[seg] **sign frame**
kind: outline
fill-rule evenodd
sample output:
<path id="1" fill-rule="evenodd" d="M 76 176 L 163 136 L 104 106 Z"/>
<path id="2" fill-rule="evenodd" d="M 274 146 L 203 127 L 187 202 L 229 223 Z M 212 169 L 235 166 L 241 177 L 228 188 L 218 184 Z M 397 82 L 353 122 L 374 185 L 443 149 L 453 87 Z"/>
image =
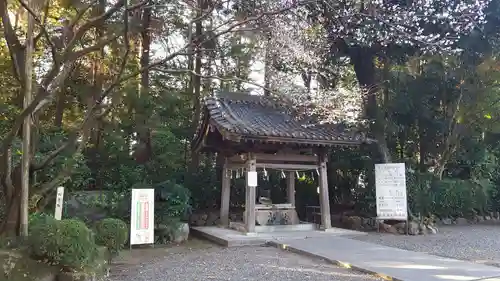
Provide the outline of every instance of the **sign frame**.
<path id="1" fill-rule="evenodd" d="M 130 229 L 130 248 L 134 245 L 139 245 L 154 244 L 154 213 L 155 189 L 132 189 L 131 196 L 131 206 Z"/>
<path id="2" fill-rule="evenodd" d="M 375 164 L 375 183 L 377 222 L 377 231 L 380 231 L 379 222 L 386 220 L 390 220 L 405 221 L 406 225 L 406 233 L 408 234 L 409 223 L 408 204 L 406 180 L 406 170 L 405 163 L 385 163 L 381 164 Z"/>

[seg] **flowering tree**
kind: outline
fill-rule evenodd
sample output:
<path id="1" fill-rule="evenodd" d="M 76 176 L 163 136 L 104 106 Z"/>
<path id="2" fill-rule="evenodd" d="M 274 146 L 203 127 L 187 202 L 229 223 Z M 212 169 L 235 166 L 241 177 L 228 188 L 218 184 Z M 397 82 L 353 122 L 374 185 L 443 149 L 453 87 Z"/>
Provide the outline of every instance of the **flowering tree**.
<path id="1" fill-rule="evenodd" d="M 308 11 L 306 7 L 312 1 L 308 1 L 275 16 L 262 19 L 255 27 L 259 32 L 252 32 L 248 36 L 256 37 L 259 44 L 258 61 L 263 61 L 265 65 L 263 89 L 257 90 L 262 93 L 277 96 L 282 100 L 286 100 L 303 115 L 314 115 L 323 122 L 356 122 L 359 116 L 362 100 L 349 89 L 340 85 L 330 86 L 325 79 L 333 73 L 336 75 L 348 72 L 347 67 L 337 66 L 335 68 L 325 67 L 325 62 L 329 56 L 329 43 L 326 31 L 320 24 L 307 19 Z"/>
<path id="2" fill-rule="evenodd" d="M 379 82 L 376 77 L 375 57 L 379 57 L 384 64 L 388 64 L 391 56 L 398 54 L 400 58 L 413 53 L 428 53 L 457 52 L 461 51 L 456 44 L 461 37 L 467 35 L 475 29 L 479 29 L 486 21 L 485 9 L 491 1 L 481 0 L 470 3 L 463 1 L 436 1 L 432 0 L 404 1 L 393 0 L 389 1 L 374 0 L 367 3 L 354 1 L 337 2 L 327 1 L 317 2 L 308 6 L 311 21 L 322 24 L 328 34 L 330 49 L 330 58 L 338 56 L 348 57 L 354 68 L 355 73 L 363 94 L 364 116 L 368 121 L 372 135 L 376 138 L 383 161 L 387 162 L 391 161 L 384 135 L 384 120 L 379 112 L 376 98 Z"/>
<path id="3" fill-rule="evenodd" d="M 293 104 L 305 106 L 328 121 L 334 121 L 350 119 L 354 122 L 363 104 L 365 119 L 370 126 L 373 134 L 379 141 L 380 148 L 385 160 L 389 162 L 389 155 L 384 142 L 381 120 L 378 116 L 376 96 L 379 84 L 376 80 L 374 58 L 379 57 L 383 59 L 397 54 L 404 56 L 415 53 L 428 53 L 461 52 L 456 43 L 460 38 L 481 27 L 486 21 L 485 10 L 490 0 L 480 0 L 470 3 L 463 1 L 438 1 L 428 0 L 404 2 L 375 0 L 370 2 L 348 1 L 310 1 L 298 2 L 284 13 L 257 21 L 256 25 L 262 32 L 264 60 L 266 64 L 266 90 L 291 100 Z M 331 86 L 326 74 L 333 72 L 328 62 L 339 57 L 347 57 L 352 64 L 363 95 L 354 96 L 348 91 Z M 247 12 L 256 13 L 267 4 L 281 6 L 290 5 L 289 1 L 264 1 L 258 2 L 239 1 L 239 8 Z M 303 86 L 296 82 L 297 76 L 302 78 Z"/>

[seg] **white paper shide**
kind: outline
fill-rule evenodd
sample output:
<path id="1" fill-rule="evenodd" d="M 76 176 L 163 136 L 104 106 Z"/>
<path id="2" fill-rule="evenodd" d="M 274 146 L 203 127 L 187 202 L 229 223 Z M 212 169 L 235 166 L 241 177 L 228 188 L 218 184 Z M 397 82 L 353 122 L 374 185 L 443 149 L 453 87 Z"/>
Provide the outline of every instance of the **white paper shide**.
<path id="1" fill-rule="evenodd" d="M 407 192 L 406 188 L 405 163 L 389 163 L 387 164 L 375 164 L 375 174 L 376 196 L 377 218 L 383 220 L 383 219 L 406 220 L 408 219 L 407 206 Z"/>
<path id="2" fill-rule="evenodd" d="M 132 189 L 131 212 L 130 242 L 131 245 L 148 244 L 154 244 L 154 189 Z"/>

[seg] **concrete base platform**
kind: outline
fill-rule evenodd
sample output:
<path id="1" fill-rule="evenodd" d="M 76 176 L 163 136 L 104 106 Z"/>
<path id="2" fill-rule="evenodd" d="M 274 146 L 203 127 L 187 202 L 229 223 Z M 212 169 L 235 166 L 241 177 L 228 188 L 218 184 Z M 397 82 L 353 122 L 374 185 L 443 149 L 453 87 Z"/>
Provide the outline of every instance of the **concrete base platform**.
<path id="1" fill-rule="evenodd" d="M 305 231 L 307 230 L 299 231 L 281 231 L 262 233 L 248 233 L 246 234 L 235 230 L 213 226 L 206 226 L 202 227 L 191 227 L 191 234 L 198 236 L 225 247 L 248 246 L 261 246 L 266 244 L 271 241 L 306 239 L 316 237 L 329 237 L 342 236 L 365 235 L 367 233 L 337 228 L 332 228 L 325 231 L 319 230 Z"/>
<path id="2" fill-rule="evenodd" d="M 380 277 L 387 280 L 412 281 L 500 281 L 500 268 L 470 262 L 435 256 L 423 253 L 409 251 L 375 244 L 359 241 L 337 236 L 338 237 L 318 237 L 312 238 L 307 241 L 287 239 L 270 241 L 269 244 L 285 250 L 325 260 L 343 267 L 353 269 Z"/>

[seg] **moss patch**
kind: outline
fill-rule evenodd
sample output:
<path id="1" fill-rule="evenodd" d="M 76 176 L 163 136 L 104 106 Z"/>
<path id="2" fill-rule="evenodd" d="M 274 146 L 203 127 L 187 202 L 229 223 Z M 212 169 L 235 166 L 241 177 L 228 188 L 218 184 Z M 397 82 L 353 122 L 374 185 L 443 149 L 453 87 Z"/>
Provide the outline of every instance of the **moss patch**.
<path id="1" fill-rule="evenodd" d="M 26 256 L 25 254 L 18 250 L 0 250 L 0 264 L 2 264 L 2 270 L 0 273 L 0 279 L 10 281 L 53 281 L 59 269 L 55 266 L 51 266 L 39 261 L 34 260 Z"/>
<path id="2" fill-rule="evenodd" d="M 76 280 L 80 281 L 91 280 L 97 280 L 102 279 L 108 275 L 108 263 L 107 265 L 108 256 L 106 248 L 100 247 L 98 250 L 98 258 L 81 272 L 75 273 L 61 273 L 59 266 L 52 266 L 40 261 L 34 260 L 21 251 L 19 250 L 0 250 L 0 264 L 2 264 L 2 270 L 0 273 L 0 280 L 13 281 L 51 281 L 58 280 Z"/>

